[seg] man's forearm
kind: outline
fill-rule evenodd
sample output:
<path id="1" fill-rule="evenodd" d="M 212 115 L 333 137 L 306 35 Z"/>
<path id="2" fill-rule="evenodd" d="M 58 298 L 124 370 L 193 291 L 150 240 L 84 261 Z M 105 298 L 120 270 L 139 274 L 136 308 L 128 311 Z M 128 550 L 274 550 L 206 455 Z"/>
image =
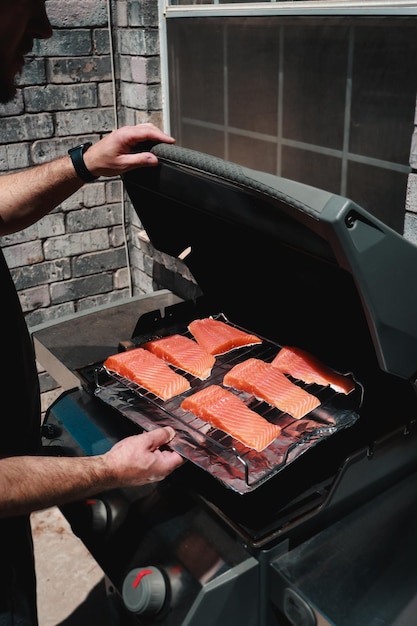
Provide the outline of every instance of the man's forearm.
<path id="1" fill-rule="evenodd" d="M 83 182 L 76 174 L 69 155 L 55 160 L 17 173 L 0 176 L 0 235 L 10 234 L 27 227 L 48 213 L 75 192 L 82 187 Z"/>
<path id="2" fill-rule="evenodd" d="M 0 175 L 0 235 L 10 234 L 29 226 L 48 213 L 85 184 L 77 175 L 70 156 L 66 155 L 50 162 L 32 167 L 19 173 Z M 110 133 L 87 150 L 84 156 L 85 166 L 92 175 L 110 177 L 118 176 L 134 168 L 156 166 L 158 162 L 157 156 L 149 152 L 139 152 L 133 148 L 144 141 L 173 143 L 174 139 L 151 124 L 123 127 Z"/>
<path id="3" fill-rule="evenodd" d="M 112 481 L 106 470 L 106 466 L 101 456 L 75 458 L 38 456 L 34 457 L 13 457 L 0 459 L 0 517 L 20 515 L 89 496 L 112 487 Z"/>
<path id="4" fill-rule="evenodd" d="M 164 427 L 137 435 L 130 436 L 119 441 L 105 454 L 88 457 L 20 456 L 0 458 L 0 517 L 20 515 L 52 506 L 84 498 L 110 489 L 134 487 L 161 480 L 183 463 L 182 457 L 177 453 L 164 447 L 175 437 L 175 431 L 170 427 Z"/>

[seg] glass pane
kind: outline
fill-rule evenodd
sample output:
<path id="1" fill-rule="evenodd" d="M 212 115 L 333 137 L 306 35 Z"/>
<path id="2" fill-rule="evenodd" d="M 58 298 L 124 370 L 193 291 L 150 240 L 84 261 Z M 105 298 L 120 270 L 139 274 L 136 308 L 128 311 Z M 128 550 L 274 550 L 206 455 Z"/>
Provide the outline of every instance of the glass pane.
<path id="1" fill-rule="evenodd" d="M 372 213 L 377 214 L 380 219 L 399 232 L 403 232 L 404 222 L 404 212 L 407 179 L 407 175 L 393 170 L 385 170 L 369 165 L 357 163 L 350 163 L 349 170 L 346 195 Z"/>
<path id="2" fill-rule="evenodd" d="M 169 94 L 171 131 L 178 144 L 228 159 L 250 167 L 290 178 L 348 196 L 401 232 L 411 141 L 414 128 L 417 85 L 417 19 L 410 17 L 334 17 L 252 16 L 234 17 L 176 18 L 167 20 Z"/>
<path id="3" fill-rule="evenodd" d="M 212 23 L 206 20 L 198 20 L 190 19 L 187 27 L 178 29 L 170 29 L 170 73 L 176 76 L 171 78 L 176 88 L 171 92 L 170 103 L 175 102 L 172 106 L 172 115 L 179 117 L 180 124 L 188 118 L 195 120 L 203 120 L 204 124 L 213 123 L 224 125 L 224 84 L 223 80 L 224 64 L 224 49 L 223 40 L 224 32 L 220 23 Z"/>
<path id="4" fill-rule="evenodd" d="M 268 173 L 275 174 L 277 170 L 277 149 L 275 143 L 263 141 L 259 139 L 253 139 L 235 134 L 230 136 L 229 143 L 229 160 L 233 161 L 250 168 L 263 171 Z"/>
<path id="5" fill-rule="evenodd" d="M 283 135 L 293 140 L 315 144 L 341 150 L 343 146 L 346 91 L 347 86 L 346 77 L 347 62 L 349 47 L 349 27 L 328 21 L 322 24 L 311 24 L 308 28 L 298 25 L 299 21 L 286 27 L 284 33 L 283 92 Z"/>
<path id="6" fill-rule="evenodd" d="M 416 70 L 416 20 L 399 20 L 399 25 L 386 28 L 379 26 L 370 27 L 364 26 L 355 30 L 355 41 L 353 67 L 351 119 L 350 134 L 350 151 L 361 155 L 380 158 L 397 163 L 407 163 L 409 158 L 411 137 L 414 125 L 414 116 L 409 114 L 416 108 L 416 89 L 413 74 Z"/>
<path id="7" fill-rule="evenodd" d="M 294 179 L 316 187 L 325 189 L 330 192 L 338 194 L 340 192 L 342 173 L 342 163 L 340 159 L 323 154 L 318 154 L 310 151 L 289 147 L 283 147 L 282 169 L 281 175 L 286 178 Z"/>
<path id="8" fill-rule="evenodd" d="M 202 151 L 201 147 L 204 144 L 204 149 L 203 151 L 217 157 L 224 158 L 224 133 L 220 131 L 215 130 L 190 124 L 191 125 L 184 125 L 181 143 L 177 141 L 177 144 L 194 150 Z"/>
<path id="9" fill-rule="evenodd" d="M 277 135 L 279 48 L 276 44 L 277 33 L 275 28 L 271 28 L 265 20 L 258 18 L 259 22 L 254 18 L 251 23 L 231 25 L 225 29 L 227 37 L 228 99 L 228 117 L 229 125 L 244 130 Z"/>

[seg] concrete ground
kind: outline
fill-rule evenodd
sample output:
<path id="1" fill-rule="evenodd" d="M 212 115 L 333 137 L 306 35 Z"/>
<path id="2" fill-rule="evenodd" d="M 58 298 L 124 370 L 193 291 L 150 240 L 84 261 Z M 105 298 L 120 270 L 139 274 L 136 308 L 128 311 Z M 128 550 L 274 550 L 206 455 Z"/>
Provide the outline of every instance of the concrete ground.
<path id="1" fill-rule="evenodd" d="M 114 626 L 114 622 L 110 619 L 110 613 L 106 596 L 103 572 L 79 538 L 74 535 L 69 524 L 56 506 L 33 514 L 31 518 L 33 535 L 37 578 L 39 626 Z M 61 388 L 55 389 L 42 395 L 43 413 L 61 392 Z"/>
<path id="2" fill-rule="evenodd" d="M 33 531 L 38 587 L 38 602 L 39 626 L 111 626 L 105 589 L 103 572 L 82 543 L 72 532 L 68 523 L 59 510 L 55 507 L 33 514 L 31 518 Z"/>

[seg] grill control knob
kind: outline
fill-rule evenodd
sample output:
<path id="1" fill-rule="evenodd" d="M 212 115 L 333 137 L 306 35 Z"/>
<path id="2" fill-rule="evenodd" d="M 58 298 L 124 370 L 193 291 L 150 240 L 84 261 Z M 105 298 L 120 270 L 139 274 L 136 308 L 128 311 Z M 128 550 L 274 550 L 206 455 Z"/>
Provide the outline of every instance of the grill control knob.
<path id="1" fill-rule="evenodd" d="M 89 525 L 92 531 L 97 534 L 108 535 L 114 532 L 119 528 L 126 518 L 129 508 L 129 503 L 124 499 L 122 494 L 116 491 L 107 492 L 96 497 L 89 498 L 84 501 L 84 507 L 85 515 L 89 521 Z"/>
<path id="2" fill-rule="evenodd" d="M 157 614 L 163 607 L 167 593 L 166 581 L 164 576 L 160 569 L 150 566 L 131 570 L 123 582 L 122 595 L 124 603 L 127 609 L 133 613 L 138 615 L 144 613 Z"/>
<path id="3" fill-rule="evenodd" d="M 93 532 L 102 534 L 107 530 L 109 522 L 109 517 L 108 510 L 105 503 L 102 499 L 98 498 L 90 498 L 85 501 L 86 510 L 90 513 L 90 521 L 91 529 Z"/>

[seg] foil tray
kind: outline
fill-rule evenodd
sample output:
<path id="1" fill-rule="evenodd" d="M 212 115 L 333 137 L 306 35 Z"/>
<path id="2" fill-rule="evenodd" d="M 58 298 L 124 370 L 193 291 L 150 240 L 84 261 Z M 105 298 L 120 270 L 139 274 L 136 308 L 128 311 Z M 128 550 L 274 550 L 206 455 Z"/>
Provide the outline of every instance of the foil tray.
<path id="1" fill-rule="evenodd" d="M 334 392 L 330 387 L 323 387 L 294 380 L 292 381 L 320 399 L 321 405 L 302 418 L 297 420 L 249 394 L 228 388 L 241 398 L 249 408 L 281 427 L 281 434 L 267 448 L 260 452 L 248 448 L 235 439 L 179 407 L 184 397 L 212 384 L 221 384 L 225 373 L 238 363 L 252 357 L 270 362 L 282 347 L 262 337 L 262 344 L 235 349 L 226 354 L 217 357 L 210 377 L 204 382 L 177 368 L 172 368 L 188 379 L 191 386 L 190 390 L 167 401 L 163 401 L 140 386 L 116 374 L 109 372 L 101 365 L 95 369 L 95 396 L 146 431 L 163 426 L 172 426 L 177 434 L 169 445 L 185 458 L 209 473 L 227 487 L 241 494 L 252 491 L 284 469 L 296 459 L 317 444 L 341 430 L 352 426 L 358 419 L 363 393 L 363 387 L 350 375 L 356 386 L 353 392 L 347 395 Z M 136 347 L 158 335 L 135 340 Z M 243 330 L 219 314 L 214 317 Z M 182 334 L 192 339 L 190 332 L 185 329 Z"/>

